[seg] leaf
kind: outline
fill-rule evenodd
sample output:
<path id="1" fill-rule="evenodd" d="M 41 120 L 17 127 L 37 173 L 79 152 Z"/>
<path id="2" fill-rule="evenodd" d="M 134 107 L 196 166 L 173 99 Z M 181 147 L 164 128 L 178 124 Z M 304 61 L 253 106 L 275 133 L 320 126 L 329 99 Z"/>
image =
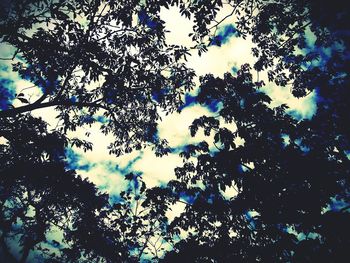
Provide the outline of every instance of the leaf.
<path id="1" fill-rule="evenodd" d="M 125 179 L 131 181 L 135 178 L 135 175 L 132 173 L 128 173 L 130 174 L 125 175 Z"/>
<path id="2" fill-rule="evenodd" d="M 19 97 L 19 98 L 16 99 L 20 100 L 22 103 L 29 104 L 29 101 L 27 99 Z"/>

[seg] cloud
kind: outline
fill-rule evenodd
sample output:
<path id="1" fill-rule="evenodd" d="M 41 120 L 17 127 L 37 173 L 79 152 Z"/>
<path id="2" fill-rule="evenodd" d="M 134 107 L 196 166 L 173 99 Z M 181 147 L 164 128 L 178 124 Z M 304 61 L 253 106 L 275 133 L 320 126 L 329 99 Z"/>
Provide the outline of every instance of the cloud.
<path id="1" fill-rule="evenodd" d="M 74 153 L 75 154 L 70 154 L 70 169 L 76 169 L 77 173 L 88 180 L 96 185 L 101 192 L 107 192 L 111 196 L 111 200 L 118 200 L 120 192 L 126 189 L 128 182 L 124 179 L 126 174 L 132 171 L 130 165 L 123 166 L 118 162 L 117 157 L 113 160 L 100 161 L 94 162 L 88 160 L 82 155 Z M 75 164 L 72 162 L 75 161 Z"/>
<path id="2" fill-rule="evenodd" d="M 181 147 L 187 144 L 192 143 L 197 143 L 204 140 L 209 139 L 203 133 L 199 132 L 195 137 L 191 137 L 189 127 L 195 119 L 200 117 L 204 115 L 208 116 L 212 116 L 214 114 L 206 107 L 202 106 L 198 104 L 193 104 L 183 109 L 182 113 L 175 113 L 166 116 L 162 116 L 162 120 L 158 126 L 158 134 L 161 139 L 166 139 L 169 143 L 170 147 L 175 148 Z"/>
<path id="3" fill-rule="evenodd" d="M 71 148 L 67 148 L 66 151 L 66 166 L 68 169 L 75 170 L 89 171 L 91 169 L 95 166 L 95 164 L 86 160 L 82 155 L 77 153 L 72 149 Z"/>
<path id="4" fill-rule="evenodd" d="M 227 187 L 226 186 L 225 191 L 221 191 L 222 196 L 223 195 L 225 199 L 229 200 L 234 197 L 238 195 L 238 192 L 236 187 L 234 186 L 229 186 L 231 187 Z"/>
<path id="5" fill-rule="evenodd" d="M 16 56 L 13 60 L 1 60 L 0 63 L 0 110 L 6 110 L 11 105 L 15 107 L 22 106 L 25 104 L 23 100 L 16 99 L 16 94 L 25 93 L 21 98 L 26 100 L 30 102 L 34 102 L 42 93 L 40 89 L 34 86 L 32 82 L 21 78 L 18 73 L 12 70 L 12 63 L 16 62 L 21 61 L 20 57 Z M 15 48 L 9 45 L 2 43 L 0 50 L 0 57 L 11 58 L 15 52 Z"/>
<path id="6" fill-rule="evenodd" d="M 154 153 L 151 148 L 147 148 L 142 151 L 142 158 L 139 158 L 134 162 L 130 165 L 130 169 L 137 172 L 141 172 L 143 179 L 148 187 L 158 186 L 167 182 L 173 179 L 176 179 L 174 171 L 175 167 L 182 165 L 182 158 L 179 157 L 178 154 L 173 154 L 171 153 L 166 156 L 161 157 L 157 157 Z"/>
<path id="7" fill-rule="evenodd" d="M 182 16 L 181 15 L 178 7 L 172 7 L 168 9 L 164 8 L 161 9 L 160 16 L 165 22 L 165 29 L 169 31 L 166 35 L 166 43 L 170 45 L 170 44 L 181 45 L 188 47 L 193 46 L 193 43 L 189 34 L 192 33 L 192 26 L 194 25 L 193 20 L 189 20 Z"/>
<path id="8" fill-rule="evenodd" d="M 251 48 L 253 47 L 253 43 L 249 37 L 245 40 L 242 38 L 234 37 L 230 37 L 221 47 L 213 45 L 209 46 L 208 51 L 200 56 L 199 56 L 192 50 L 192 56 L 188 58 L 188 66 L 195 69 L 197 75 L 200 76 L 211 73 L 212 75 L 222 77 L 226 72 L 230 72 L 233 67 L 238 68 L 244 63 L 248 63 L 253 64 L 255 61 L 255 59 L 251 53 Z"/>
<path id="9" fill-rule="evenodd" d="M 74 147 L 66 150 L 67 159 L 66 160 L 68 169 L 74 169 L 84 178 L 86 178 L 97 186 L 102 191 L 104 191 L 111 195 L 114 199 L 118 198 L 120 192 L 126 189 L 127 185 L 128 185 L 126 180 L 124 180 L 125 175 L 133 171 L 134 171 L 134 164 L 143 157 L 143 153 L 135 151 L 131 153 L 118 157 L 108 154 L 107 145 L 108 147 L 109 142 L 113 140 L 113 136 L 107 136 L 101 133 L 98 128 L 98 124 L 94 123 L 89 130 L 91 133 L 90 141 L 94 142 L 93 150 L 85 152 L 81 149 Z M 86 130 L 81 128 L 74 132 L 68 134 L 73 137 L 74 136 L 82 139 L 87 136 L 82 132 Z"/>
<path id="10" fill-rule="evenodd" d="M 166 211 L 166 215 L 169 221 L 170 222 L 174 220 L 174 218 L 180 216 L 181 213 L 184 212 L 186 205 L 186 204 L 178 202 L 170 206 L 168 210 Z"/>
<path id="11" fill-rule="evenodd" d="M 306 96 L 301 98 L 297 98 L 293 96 L 291 92 L 290 87 L 280 87 L 270 83 L 261 89 L 261 90 L 270 96 L 272 100 L 271 104 L 272 108 L 282 104 L 286 104 L 289 108 L 286 112 L 298 120 L 303 119 L 311 119 L 316 112 L 317 108 L 316 101 L 317 97 L 315 92 L 311 92 L 310 94 Z"/>
<path id="12" fill-rule="evenodd" d="M 111 163 L 105 162 L 99 162 L 92 166 L 91 170 L 85 171 L 78 171 L 83 178 L 87 178 L 90 182 L 94 183 L 100 190 L 106 192 L 111 195 L 118 196 L 121 191 L 125 190 L 127 186 L 127 182 L 124 178 L 124 175 L 119 172 L 118 169 L 111 169 Z M 114 164 L 117 165 L 117 163 Z"/>
<path id="13" fill-rule="evenodd" d="M 233 37 L 235 28 L 233 27 L 235 17 L 233 15 L 225 20 L 225 24 L 219 27 L 219 34 L 225 45 L 221 46 L 210 45 L 207 52 L 199 56 L 197 50 L 193 49 L 189 52 L 192 54 L 188 58 L 187 66 L 194 69 L 198 77 L 210 73 L 214 74 L 216 76 L 223 76 L 224 73 L 231 71 L 233 67 L 237 68 L 244 63 L 253 63 L 255 60 L 251 54 L 252 42 L 248 36 L 245 41 L 243 38 Z M 166 35 L 166 40 L 167 44 L 183 45 L 189 48 L 195 45 L 189 34 L 193 32 L 192 28 L 194 23 L 193 19 L 188 19 L 180 15 L 179 8 L 176 7 L 172 7 L 168 9 L 162 8 L 160 14 L 161 18 L 165 21 L 165 28 L 169 31 Z M 219 21 L 228 15 L 233 10 L 227 5 L 226 5 L 218 11 L 216 20 Z M 198 91 L 199 81 L 197 76 L 194 81 L 198 87 L 190 92 L 191 95 L 196 95 Z"/>

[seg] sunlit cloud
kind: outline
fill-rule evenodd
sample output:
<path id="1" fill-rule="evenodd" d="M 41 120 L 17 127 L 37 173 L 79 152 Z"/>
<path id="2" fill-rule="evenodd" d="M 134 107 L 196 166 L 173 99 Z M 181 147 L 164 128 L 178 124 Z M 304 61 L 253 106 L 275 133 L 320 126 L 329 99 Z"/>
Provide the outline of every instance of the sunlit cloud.
<path id="1" fill-rule="evenodd" d="M 143 180 L 146 182 L 147 187 L 151 187 L 158 186 L 167 182 L 173 179 L 176 179 L 174 171 L 175 167 L 182 165 L 182 158 L 179 157 L 178 154 L 169 154 L 166 156 L 161 157 L 157 157 L 154 153 L 151 148 L 147 148 L 142 151 L 142 158 L 137 159 L 130 167 L 131 170 L 137 171 L 142 173 Z"/>
<path id="2" fill-rule="evenodd" d="M 181 113 L 176 113 L 162 117 L 162 121 L 159 123 L 158 132 L 160 138 L 165 138 L 169 143 L 170 147 L 175 148 L 191 143 L 197 143 L 208 138 L 202 133 L 200 131 L 197 136 L 191 138 L 189 127 L 195 119 L 200 117 L 204 115 L 210 116 L 214 114 L 206 107 L 202 106 L 198 104 L 193 104 L 183 109 Z"/>
<path id="3" fill-rule="evenodd" d="M 316 100 L 316 93 L 312 92 L 306 96 L 301 98 L 297 98 L 292 95 L 291 90 L 289 86 L 283 87 L 279 87 L 275 85 L 271 84 L 267 85 L 261 89 L 263 91 L 270 96 L 272 100 L 271 107 L 275 107 L 285 103 L 289 107 L 286 111 L 296 119 L 310 119 L 315 114 L 317 109 Z"/>

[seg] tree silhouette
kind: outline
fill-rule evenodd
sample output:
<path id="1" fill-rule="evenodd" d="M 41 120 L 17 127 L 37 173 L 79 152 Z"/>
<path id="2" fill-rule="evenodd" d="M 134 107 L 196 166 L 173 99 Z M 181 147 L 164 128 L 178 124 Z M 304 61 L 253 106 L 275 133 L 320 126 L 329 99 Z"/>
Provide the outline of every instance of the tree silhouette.
<path id="1" fill-rule="evenodd" d="M 200 126 L 208 130 L 207 134 L 214 132 L 214 140 L 219 150 L 214 153 L 208 152 L 208 143 L 203 142 L 199 145 L 188 148 L 182 154 L 185 161 L 184 166 L 177 168 L 176 172 L 179 182 L 169 182 L 169 187 L 177 192 L 187 192 L 195 198 L 178 220 L 171 224 L 172 231 L 187 230 L 192 227 L 196 232 L 189 239 L 177 244 L 179 251 L 168 254 L 169 261 L 176 261 L 192 256 L 191 262 L 213 260 L 220 262 L 227 262 L 233 259 L 240 261 L 258 261 L 269 262 L 273 261 L 312 262 L 319 261 L 339 262 L 346 256 L 347 232 L 349 234 L 347 206 L 341 205 L 332 210 L 327 209 L 327 205 L 334 204 L 334 199 L 348 203 L 348 192 L 349 160 L 345 152 L 333 138 L 329 140 L 317 124 L 318 119 L 298 122 L 285 113 L 286 106 L 271 108 L 267 106 L 271 99 L 259 91 L 260 83 L 254 83 L 248 65 L 244 65 L 235 77 L 227 73 L 223 79 L 206 76 L 202 79 L 198 102 L 210 104 L 214 99 L 224 103 L 219 115 L 227 122 L 234 122 L 238 128 L 233 131 L 220 127 L 218 120 L 213 117 L 202 117 L 194 122 L 191 128 L 194 136 Z M 237 195 L 227 201 L 221 192 L 232 186 L 236 189 Z M 244 140 L 243 145 L 236 145 L 234 139 L 238 137 Z M 203 187 L 198 187 L 199 182 Z"/>
<path id="2" fill-rule="evenodd" d="M 1 228 L 1 241 L 2 249 L 10 262 L 17 262 L 16 257 L 8 247 L 7 241 L 13 239 L 18 240 L 19 256 L 18 262 L 25 262 L 31 250 L 35 249 L 43 252 L 50 252 L 45 243 L 51 241 L 56 247 L 61 247 L 60 241 L 48 240 L 47 234 L 55 229 L 63 231 L 67 240 L 69 236 L 75 237 L 82 242 L 81 237 L 74 232 L 74 228 L 80 227 L 83 221 L 85 225 L 88 220 L 97 220 L 95 213 L 107 205 L 107 196 L 98 193 L 94 185 L 76 175 L 74 171 L 66 171 L 63 159 L 64 155 L 65 137 L 56 132 L 49 133 L 44 122 L 29 115 L 22 115 L 15 118 L 1 119 L 1 135 L 7 139 L 7 145 L 2 145 L 1 152 Z"/>
<path id="3" fill-rule="evenodd" d="M 308 91 L 316 90 L 318 97 L 316 115 L 310 120 L 297 121 L 286 114 L 286 105 L 272 108 L 267 105 L 272 100 L 258 90 L 264 83 L 254 82 L 248 65 L 243 65 L 237 76 L 226 74 L 223 80 L 210 75 L 202 77 L 198 103 L 209 104 L 218 101 L 224 103 L 217 118 L 202 116 L 189 127 L 193 136 L 201 126 L 207 135 L 214 131 L 214 142 L 218 145 L 216 154 L 208 151 L 208 142 L 190 146 L 181 154 L 187 162 L 176 170 L 178 182 L 171 182 L 168 186 L 178 192 L 186 192 L 196 198 L 178 219 L 171 224 L 172 231 L 191 230 L 192 235 L 177 244 L 176 248 L 165 256 L 165 261 L 173 262 L 182 260 L 192 262 L 248 262 L 252 261 L 275 262 L 342 262 L 348 254 L 346 250 L 349 227 L 348 221 L 349 185 L 348 131 L 345 125 L 349 78 L 345 73 L 348 69 L 348 29 L 344 28 L 347 11 L 333 3 L 294 1 L 253 1 L 249 3 L 237 1 L 232 14 L 236 12 L 245 18 L 238 21 L 238 31 L 244 36 L 251 34 L 257 47 L 253 48 L 253 53 L 258 59 L 253 68 L 258 71 L 267 70 L 270 81 L 282 86 L 291 85 L 294 96 L 305 96 Z M 305 34 L 306 27 L 316 35 L 315 47 L 307 47 Z M 222 191 L 231 186 L 236 187 L 237 195 L 228 201 L 222 195 Z M 227 123 L 235 123 L 237 130 L 231 130 L 220 126 L 220 119 Z M 332 53 L 327 58 L 320 58 L 325 48 Z M 235 138 L 243 139 L 243 145 L 235 145 Z M 306 48 L 301 54 L 296 55 L 296 50 Z"/>
<path id="4" fill-rule="evenodd" d="M 165 154 L 164 141 L 157 141 L 155 134 L 156 121 L 160 118 L 156 109 L 162 109 L 169 113 L 176 110 L 181 103 L 179 96 L 183 92 L 192 88 L 194 72 L 186 67 L 181 60 L 188 52 L 187 48 L 165 44 L 164 26 L 157 13 L 160 7 L 156 4 L 145 7 L 136 1 L 122 4 L 97 1 L 14 1 L 5 6 L 6 18 L 2 20 L 1 35 L 3 40 L 16 48 L 16 52 L 25 62 L 20 61 L 12 66 L 20 75 L 42 89 L 42 96 L 30 104 L 25 95 L 16 97 L 25 105 L 0 112 L 1 117 L 12 116 L 37 109 L 54 106 L 60 111 L 59 119 L 64 121 L 64 132 L 93 121 L 85 116 L 92 116 L 99 111 L 108 121 L 101 128 L 101 132 L 115 134 L 115 142 L 111 146 L 110 152 L 119 155 L 124 152 L 130 152 L 133 148 L 140 149 L 145 142 L 157 145 L 157 152 Z M 138 15 L 138 21 L 133 21 L 133 15 Z"/>
<path id="5" fill-rule="evenodd" d="M 348 257 L 349 237 L 349 126 L 349 35 L 349 12 L 344 1 L 275 0 L 193 1 L 171 0 L 153 1 L 84 1 L 13 0 L 0 3 L 0 41 L 14 47 L 14 56 L 0 59 L 12 60 L 13 70 L 40 89 L 40 95 L 32 102 L 25 90 L 14 95 L 6 90 L 0 92 L 0 137 L 6 140 L 0 147 L 0 252 L 7 262 L 28 262 L 31 251 L 46 262 L 132 262 L 149 261 L 180 262 L 342 262 Z M 181 15 L 193 19 L 192 48 L 202 54 L 212 44 L 221 45 L 217 30 L 229 17 L 235 17 L 235 31 L 238 37 L 251 37 L 254 44 L 252 51 L 257 60 L 254 65 L 243 64 L 236 74 L 226 73 L 222 79 L 209 74 L 201 77 L 197 102 L 203 105 L 221 103 L 216 117 L 204 116 L 195 120 L 189 128 L 193 137 L 202 128 L 206 135 L 214 134 L 213 140 L 186 146 L 180 155 L 184 161 L 183 166 L 175 169 L 176 179 L 163 186 L 147 189 L 139 174 L 127 174 L 128 189 L 120 194 L 120 200 L 112 201 L 93 184 L 66 167 L 65 149 L 69 144 L 91 150 L 92 144 L 80 138 L 70 139 L 66 137 L 68 131 L 96 122 L 97 115 L 106 119 L 99 127 L 104 134 L 112 134 L 115 140 L 110 146 L 110 154 L 120 155 L 151 145 L 158 156 L 169 153 L 166 141 L 156 135 L 160 110 L 170 114 L 181 109 L 183 94 L 193 88 L 195 72 L 187 67 L 185 61 L 191 49 L 166 43 L 164 22 L 159 15 L 160 9 L 178 5 Z M 270 97 L 261 91 L 266 84 L 258 79 L 260 71 L 278 86 L 289 86 L 294 96 L 302 97 L 314 92 L 317 96 L 317 111 L 311 119 L 298 120 L 289 114 L 286 105 L 272 106 Z M 55 106 L 62 126 L 50 132 L 45 122 L 30 115 L 31 111 Z M 185 203 L 185 210 L 171 222 L 166 213 L 177 203 Z M 232 12 L 220 20 L 216 20 L 216 14 L 226 4 Z M 229 199 L 223 194 L 228 188 L 235 189 L 236 195 Z M 62 234 L 61 240 L 52 239 L 56 230 Z M 12 106 L 15 99 L 22 103 L 17 107 Z M 310 34 L 316 40 L 310 44 Z"/>
<path id="6" fill-rule="evenodd" d="M 64 147 L 68 140 L 58 132 L 48 133 L 46 123 L 29 115 L 22 115 L 17 118 L 9 118 L 2 120 L 0 135 L 6 138 L 7 142 L 1 146 L 0 194 L 1 210 L 0 218 L 1 236 L 1 252 L 7 262 L 26 262 L 31 251 L 41 259 L 50 262 L 97 262 L 102 259 L 111 262 L 120 262 L 124 260 L 131 262 L 138 262 L 145 253 L 155 254 L 152 257 L 159 257 L 160 241 L 165 241 L 167 220 L 164 213 L 165 209 L 163 205 L 151 200 L 147 200 L 146 187 L 140 176 L 132 174 L 125 175 L 130 184 L 126 191 L 120 194 L 122 198 L 117 202 L 108 203 L 108 195 L 100 193 L 93 184 L 82 178 L 73 171 L 65 168 L 65 156 Z"/>

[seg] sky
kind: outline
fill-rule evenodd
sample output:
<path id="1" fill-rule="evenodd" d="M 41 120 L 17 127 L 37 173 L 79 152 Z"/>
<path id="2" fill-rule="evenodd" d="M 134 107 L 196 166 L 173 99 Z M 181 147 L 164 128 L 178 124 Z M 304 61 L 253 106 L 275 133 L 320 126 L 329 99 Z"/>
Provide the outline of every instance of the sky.
<path id="1" fill-rule="evenodd" d="M 184 96 L 185 104 L 180 112 L 167 115 L 161 112 L 162 121 L 158 123 L 158 136 L 162 139 L 167 139 L 172 150 L 167 156 L 156 157 L 151 148 L 147 148 L 118 157 L 108 154 L 107 146 L 114 140 L 112 136 L 102 134 L 99 130 L 99 121 L 93 124 L 89 130 L 91 134 L 88 140 L 94 143 L 93 150 L 85 152 L 81 149 L 71 148 L 66 148 L 67 160 L 67 168 L 77 170 L 78 174 L 96 184 L 101 191 L 109 193 L 114 198 L 118 197 L 119 193 L 127 187 L 127 182 L 123 176 L 129 173 L 136 172 L 142 174 L 143 179 L 148 187 L 163 185 L 170 180 L 175 178 L 174 168 L 181 166 L 183 161 L 179 153 L 184 146 L 206 140 L 210 142 L 212 138 L 205 137 L 203 131 L 199 131 L 195 137 L 190 136 L 189 127 L 193 120 L 202 116 L 214 116 L 221 105 L 202 106 L 194 101 L 199 88 L 196 88 Z M 192 50 L 187 63 L 188 67 L 193 68 L 198 76 L 210 73 L 221 78 L 227 72 L 236 73 L 240 66 L 245 63 L 254 64 L 255 59 L 250 49 L 254 46 L 249 37 L 245 40 L 237 36 L 234 25 L 234 18 L 229 18 L 218 28 L 216 36 L 209 47 L 207 52 L 199 56 L 196 50 Z M 314 92 L 303 98 L 297 99 L 290 93 L 290 87 L 278 87 L 268 81 L 266 72 L 259 72 L 259 79 L 264 81 L 267 85 L 261 89 L 272 98 L 271 106 L 277 106 L 285 102 L 289 107 L 288 111 L 295 119 L 311 118 L 316 110 L 316 96 Z M 25 92 L 29 94 L 29 101 L 35 101 L 40 95 L 40 90 L 27 80 L 20 79 L 17 73 L 12 71 L 11 61 L 2 60 L 0 66 L 0 109 L 7 109 L 8 103 L 12 101 L 15 107 L 23 103 L 18 100 L 13 100 L 16 93 Z M 177 8 L 161 9 L 161 18 L 166 22 L 165 26 L 169 32 L 166 39 L 168 44 L 183 45 L 189 47 L 193 46 L 191 39 L 188 35 L 191 31 L 192 25 L 191 21 L 181 17 Z M 51 108 L 32 111 L 34 116 L 41 117 L 50 124 L 53 130 L 57 125 L 56 112 Z M 68 132 L 70 137 L 85 138 L 86 127 L 82 127 L 73 132 Z M 10 57 L 13 53 L 13 48 L 3 45 L 0 49 L 0 57 Z M 172 212 L 168 214 L 171 219 L 184 209 L 184 205 L 180 203 L 172 208 Z M 229 198 L 235 195 L 235 190 L 229 188 L 223 193 L 225 197 Z M 227 15 L 231 10 L 225 8 L 220 11 L 217 20 Z M 225 124 L 221 119 L 221 124 L 230 129 L 235 129 L 234 124 Z M 308 40 L 312 44 L 313 38 L 310 32 Z M 196 81 L 197 87 L 199 83 L 197 76 Z M 210 149 L 215 150 L 211 143 Z M 4 139 L 0 137 L 0 144 Z M 105 121 L 100 117 L 100 122 Z M 253 77 L 257 79 L 257 74 Z"/>
<path id="2" fill-rule="evenodd" d="M 100 122 L 94 123 L 89 130 L 91 134 L 88 140 L 95 143 L 92 151 L 84 152 L 80 149 L 72 148 L 67 149 L 67 163 L 69 168 L 77 170 L 82 176 L 86 177 L 98 186 L 102 191 L 106 191 L 112 195 L 117 195 L 126 185 L 123 175 L 132 171 L 141 172 L 148 187 L 159 185 L 175 178 L 174 168 L 182 164 L 182 160 L 178 155 L 179 151 L 187 144 L 197 143 L 206 139 L 203 132 L 199 132 L 196 137 L 191 137 L 188 128 L 193 120 L 204 115 L 214 116 L 220 105 L 202 106 L 195 102 L 199 81 L 197 77 L 210 73 L 221 78 L 227 72 L 236 73 L 240 66 L 245 63 L 253 64 L 255 60 L 251 51 L 253 45 L 250 38 L 244 39 L 237 36 L 234 24 L 234 18 L 230 17 L 217 29 L 216 36 L 209 47 L 207 52 L 199 56 L 196 50 L 191 50 L 191 55 L 188 59 L 187 65 L 195 70 L 197 76 L 195 80 L 197 87 L 184 97 L 185 104 L 182 108 L 181 113 L 175 113 L 167 116 L 161 112 L 162 120 L 158 125 L 158 134 L 160 138 L 167 139 L 173 151 L 167 156 L 161 157 L 156 157 L 151 148 L 117 157 L 108 154 L 107 147 L 114 137 L 102 134 L 99 130 Z M 316 112 L 315 93 L 300 99 L 293 97 L 288 86 L 280 87 L 268 82 L 266 73 L 260 72 L 258 78 L 268 84 L 261 89 L 272 98 L 271 106 L 276 106 L 284 103 L 289 106 L 289 113 L 297 119 L 310 118 Z M 12 71 L 11 61 L 1 61 L 0 70 L 0 107 L 5 110 L 8 106 L 8 100 L 13 102 L 15 107 L 21 105 L 21 101 L 14 99 L 15 93 L 26 92 L 29 96 L 29 101 L 35 101 L 41 93 L 32 83 L 19 77 L 17 73 Z M 161 10 L 161 17 L 165 22 L 166 29 L 170 32 L 166 35 L 167 43 L 190 47 L 194 45 L 189 36 L 192 29 L 193 22 L 181 16 L 178 9 L 174 7 Z M 33 115 L 44 118 L 54 129 L 57 125 L 56 113 L 51 107 L 33 111 Z M 1 57 L 10 57 L 13 53 L 13 48 L 2 44 L 0 51 Z M 85 138 L 86 127 L 69 133 L 70 137 Z M 226 15 L 232 10 L 224 8 L 218 14 L 217 21 Z M 103 118 L 97 119 L 103 123 Z M 311 34 L 308 41 L 312 41 Z"/>
<path id="3" fill-rule="evenodd" d="M 84 152 L 78 148 L 67 148 L 67 168 L 75 169 L 84 177 L 86 177 L 98 186 L 102 191 L 106 191 L 112 195 L 117 195 L 127 185 L 122 176 L 131 171 L 142 173 L 148 187 L 164 184 L 168 181 L 175 178 L 174 167 L 181 165 L 182 161 L 178 154 L 185 145 L 196 143 L 206 139 L 203 132 L 199 132 L 196 137 L 191 137 L 188 128 L 193 120 L 204 115 L 214 116 L 220 105 L 202 106 L 195 102 L 199 81 L 197 77 L 210 73 L 221 78 L 227 72 L 236 73 L 240 66 L 245 63 L 253 64 L 255 60 L 251 51 L 253 45 L 250 38 L 244 39 L 237 36 L 234 24 L 234 18 L 230 17 L 217 29 L 216 36 L 208 48 L 207 52 L 199 56 L 196 50 L 191 50 L 191 55 L 188 59 L 187 65 L 195 70 L 197 75 L 196 80 L 197 87 L 184 97 L 185 104 L 181 109 L 181 113 L 166 115 L 161 112 L 162 121 L 158 123 L 158 134 L 161 139 L 167 139 L 173 151 L 167 156 L 157 158 L 150 148 L 117 157 L 108 154 L 107 146 L 114 140 L 112 136 L 102 134 L 99 130 L 99 122 L 95 123 L 89 130 L 91 134 L 88 140 L 95 143 L 92 151 Z M 276 106 L 284 103 L 289 106 L 289 113 L 297 119 L 310 118 L 316 112 L 315 93 L 300 99 L 293 97 L 288 86 L 284 87 L 278 87 L 272 83 L 268 82 L 266 73 L 260 72 L 258 78 L 268 84 L 261 89 L 272 98 L 271 106 Z M 26 92 L 29 96 L 29 101 L 34 101 L 41 95 L 40 90 L 27 80 L 20 78 L 17 73 L 12 71 L 11 62 L 2 60 L 0 67 L 0 107 L 5 110 L 8 106 L 8 102 L 12 101 L 15 107 L 23 103 L 17 99 L 13 100 L 16 93 Z M 165 22 L 166 29 L 170 32 L 166 35 L 167 44 L 182 45 L 189 47 L 193 46 L 190 36 L 193 22 L 181 16 L 178 9 L 174 7 L 161 10 L 161 17 Z M 33 115 L 41 117 L 49 123 L 53 129 L 58 125 L 56 118 L 57 113 L 51 107 L 33 111 Z M 13 53 L 13 48 L 2 44 L 0 51 L 1 57 L 10 57 Z M 86 127 L 83 127 L 74 132 L 70 132 L 69 137 L 85 138 Z M 217 21 L 227 15 L 231 10 L 224 8 L 218 14 Z M 313 40 L 309 32 L 309 42 Z M 100 122 L 104 122 L 103 118 L 98 118 Z"/>
<path id="4" fill-rule="evenodd" d="M 97 129 L 98 124 L 93 128 L 90 140 L 98 143 L 92 152 L 85 153 L 74 150 L 79 157 L 76 159 L 79 172 L 110 193 L 117 194 L 124 186 L 122 176 L 126 172 L 135 171 L 142 173 L 147 186 L 152 187 L 166 182 L 175 178 L 174 168 L 182 164 L 182 159 L 178 156 L 179 150 L 187 144 L 197 143 L 207 138 L 201 130 L 196 137 L 191 137 L 188 128 L 194 119 L 204 115 L 215 116 L 215 107 L 207 107 L 197 104 L 194 99 L 198 90 L 196 88 L 185 97 L 185 104 L 181 112 L 168 115 L 161 114 L 162 120 L 158 125 L 158 136 L 168 140 L 170 147 L 174 150 L 168 156 L 156 157 L 149 147 L 139 152 L 135 152 L 116 158 L 107 154 L 106 147 L 113 138 L 101 134 Z M 199 57 L 196 50 L 192 50 L 192 56 L 188 58 L 188 66 L 196 70 L 197 77 L 209 73 L 222 77 L 225 72 L 235 72 L 241 65 L 247 62 L 253 64 L 255 60 L 251 52 L 252 44 L 250 39 L 245 40 L 237 37 L 234 31 L 234 21 L 227 20 L 219 29 L 217 33 L 221 41 L 221 45 L 209 45 L 208 52 Z M 311 117 L 316 110 L 314 93 L 300 100 L 292 96 L 289 87 L 282 88 L 268 82 L 266 74 L 260 73 L 259 77 L 269 84 L 263 90 L 273 98 L 272 106 L 276 106 L 285 102 L 290 108 L 290 113 L 298 119 Z M 189 36 L 192 26 L 191 22 L 181 16 L 176 8 L 161 10 L 161 17 L 166 23 L 166 29 L 170 31 L 167 35 L 167 43 L 182 45 L 189 47 L 193 45 Z M 222 10 L 220 16 L 224 16 L 231 10 Z M 76 132 L 83 134 L 84 130 Z M 199 83 L 197 78 L 196 83 Z"/>

